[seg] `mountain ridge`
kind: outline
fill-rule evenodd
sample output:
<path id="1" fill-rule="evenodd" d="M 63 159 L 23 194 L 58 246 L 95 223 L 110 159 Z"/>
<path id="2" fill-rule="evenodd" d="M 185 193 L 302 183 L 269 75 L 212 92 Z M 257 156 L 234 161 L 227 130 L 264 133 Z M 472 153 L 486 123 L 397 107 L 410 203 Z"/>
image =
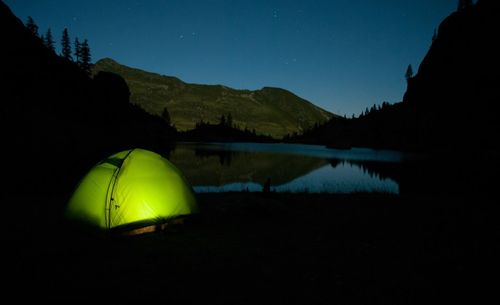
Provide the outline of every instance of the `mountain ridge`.
<path id="1" fill-rule="evenodd" d="M 193 129 L 198 121 L 217 123 L 222 115 L 231 114 L 234 124 L 241 129 L 255 129 L 258 134 L 267 134 L 277 138 L 290 134 L 303 132 L 313 126 L 327 121 L 336 115 L 325 110 L 285 89 L 266 86 L 258 90 L 235 89 L 222 85 L 212 85 L 189 83 L 183 81 L 176 77 L 146 71 L 121 64 L 110 58 L 103 58 L 94 64 L 93 73 L 95 74 L 101 71 L 115 73 L 124 78 L 130 88 L 131 93 L 130 102 L 139 106 L 149 113 L 160 116 L 164 108 L 168 110 L 172 123 L 180 130 Z"/>

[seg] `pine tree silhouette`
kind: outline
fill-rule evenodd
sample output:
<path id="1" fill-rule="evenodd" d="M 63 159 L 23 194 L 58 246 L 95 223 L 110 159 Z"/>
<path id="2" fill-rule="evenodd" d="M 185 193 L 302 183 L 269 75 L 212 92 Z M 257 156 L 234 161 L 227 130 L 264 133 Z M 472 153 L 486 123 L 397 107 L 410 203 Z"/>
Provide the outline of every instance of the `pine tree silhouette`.
<path id="1" fill-rule="evenodd" d="M 72 60 L 71 51 L 71 46 L 70 39 L 67 28 L 66 27 L 63 31 L 62 37 L 61 40 L 61 47 L 62 49 L 61 56 L 66 59 L 71 60 Z"/>
<path id="2" fill-rule="evenodd" d="M 167 107 L 164 107 L 162 114 L 162 117 L 167 125 L 170 126 L 171 124 L 171 118 L 169 113 Z"/>
<path id="3" fill-rule="evenodd" d="M 89 75 L 90 75 L 91 69 L 91 57 L 89 44 L 87 39 L 85 39 L 81 45 L 81 68 Z"/>
<path id="4" fill-rule="evenodd" d="M 27 29 L 31 31 L 34 35 L 38 37 L 38 31 L 39 27 L 35 24 L 34 19 L 30 16 L 29 15 L 26 24 Z"/>
<path id="5" fill-rule="evenodd" d="M 226 120 L 226 124 L 227 126 L 232 128 L 233 126 L 233 119 L 231 113 L 228 113 Z"/>
<path id="6" fill-rule="evenodd" d="M 78 38 L 76 36 L 74 43 L 74 49 L 75 61 L 79 67 L 80 65 L 81 67 L 81 44 Z"/>
<path id="7" fill-rule="evenodd" d="M 407 69 L 405 75 L 406 80 L 409 81 L 413 76 L 413 69 L 411 64 L 409 64 Z"/>
<path id="8" fill-rule="evenodd" d="M 224 126 L 226 125 L 226 117 L 223 115 L 222 115 L 219 120 L 219 125 Z"/>
<path id="9" fill-rule="evenodd" d="M 457 10 L 460 11 L 467 9 L 473 6 L 473 1 L 471 0 L 459 0 Z"/>
<path id="10" fill-rule="evenodd" d="M 49 28 L 46 33 L 45 38 L 45 44 L 48 49 L 54 52 L 55 52 L 55 49 L 53 37 L 51 31 L 51 29 Z"/>

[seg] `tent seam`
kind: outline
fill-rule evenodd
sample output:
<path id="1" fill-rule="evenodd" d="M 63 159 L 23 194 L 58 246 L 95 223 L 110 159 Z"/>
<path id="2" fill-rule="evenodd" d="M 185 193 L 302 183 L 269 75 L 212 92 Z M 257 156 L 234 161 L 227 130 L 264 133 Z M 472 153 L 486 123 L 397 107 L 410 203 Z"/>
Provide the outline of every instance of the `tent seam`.
<path id="1" fill-rule="evenodd" d="M 121 169 L 126 160 L 135 149 L 135 148 L 129 151 L 123 159 L 123 161 L 119 167 L 118 166 L 113 176 L 115 177 L 113 182 L 112 183 L 111 193 L 108 200 L 108 198 L 105 199 L 107 200 L 106 204 L 107 208 L 106 208 L 108 216 L 108 221 L 107 225 L 108 229 L 111 229 L 111 216 L 112 206 L 111 202 L 115 200 L 114 199 L 115 188 L 118 178 Z"/>

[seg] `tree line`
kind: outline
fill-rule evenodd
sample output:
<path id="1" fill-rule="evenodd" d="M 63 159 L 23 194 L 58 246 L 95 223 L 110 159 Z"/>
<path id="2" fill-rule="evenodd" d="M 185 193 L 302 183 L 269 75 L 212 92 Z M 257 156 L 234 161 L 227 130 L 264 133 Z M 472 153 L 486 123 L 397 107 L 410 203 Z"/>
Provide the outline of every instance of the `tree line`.
<path id="1" fill-rule="evenodd" d="M 89 75 L 91 71 L 91 56 L 90 47 L 87 39 L 84 39 L 81 43 L 78 37 L 75 37 L 72 49 L 72 45 L 68 29 L 64 27 L 61 37 L 61 50 L 59 54 L 62 57 L 73 62 Z M 42 42 L 48 49 L 57 54 L 53 35 L 51 30 L 49 27 L 44 35 L 38 33 L 39 28 L 32 17 L 30 15 L 26 22 L 26 28 L 42 41 Z"/>

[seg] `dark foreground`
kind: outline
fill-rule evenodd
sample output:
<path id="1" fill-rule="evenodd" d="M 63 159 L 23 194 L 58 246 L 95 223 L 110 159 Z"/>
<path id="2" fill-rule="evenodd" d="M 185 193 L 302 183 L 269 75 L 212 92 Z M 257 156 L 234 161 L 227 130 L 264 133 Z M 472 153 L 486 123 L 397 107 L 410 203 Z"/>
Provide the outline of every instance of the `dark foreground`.
<path id="1" fill-rule="evenodd" d="M 496 264 L 500 227 L 493 199 L 489 197 L 471 199 L 466 196 L 414 196 L 410 198 L 371 194 L 348 195 L 312 195 L 232 193 L 198 195 L 201 213 L 184 224 L 163 232 L 127 238 L 101 237 L 77 234 L 37 209 L 24 215 L 10 215 L 16 222 L 4 231 L 4 281 L 5 297 L 12 293 L 16 304 L 26 300 L 78 303 L 233 304 L 336 304 L 424 304 L 462 301 L 476 303 L 497 288 Z M 39 221 L 26 222 L 37 217 Z"/>

